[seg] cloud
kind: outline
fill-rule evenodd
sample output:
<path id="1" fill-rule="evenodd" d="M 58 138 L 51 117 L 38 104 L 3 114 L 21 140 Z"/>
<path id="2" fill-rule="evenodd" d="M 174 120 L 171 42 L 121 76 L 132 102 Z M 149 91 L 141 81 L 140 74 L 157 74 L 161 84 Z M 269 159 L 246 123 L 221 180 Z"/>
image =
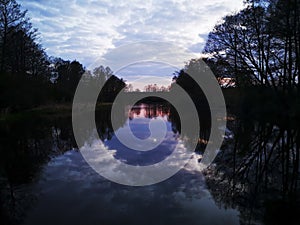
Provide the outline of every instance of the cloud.
<path id="1" fill-rule="evenodd" d="M 153 62 L 149 61 L 151 62 L 142 62 L 133 64 L 125 67 L 118 71 L 119 74 L 129 74 L 133 76 L 143 75 L 147 75 L 154 76 L 152 75 L 168 76 L 172 75 L 178 68 L 174 67 L 170 65 L 158 62 Z"/>
<path id="2" fill-rule="evenodd" d="M 183 1 L 175 0 L 169 0 L 157 1 L 151 0 L 147 1 L 135 0 L 131 1 L 89 0 L 19 0 L 23 7 L 29 10 L 29 15 L 32 19 L 33 26 L 39 29 L 43 45 L 46 49 L 49 55 L 61 57 L 72 60 L 76 59 L 87 65 L 91 63 L 97 58 L 107 56 L 110 50 L 123 45 L 137 41 L 153 40 L 160 41 L 171 42 L 175 43 L 179 46 L 189 49 L 196 53 L 201 53 L 207 35 L 212 29 L 215 23 L 225 15 L 243 7 L 242 0 L 213 0 L 209 1 L 187 0 Z"/>
<path id="3" fill-rule="evenodd" d="M 129 65 L 124 67 L 116 72 L 116 75 L 120 77 L 125 77 L 126 79 L 126 83 L 133 85 L 133 89 L 137 89 L 144 90 L 145 85 L 148 84 L 157 84 L 159 87 L 162 86 L 168 87 L 171 83 L 172 79 L 170 79 L 174 76 L 174 72 L 179 70 L 179 68 L 177 68 L 171 65 L 165 63 L 148 61 L 146 62 L 140 62 Z"/>

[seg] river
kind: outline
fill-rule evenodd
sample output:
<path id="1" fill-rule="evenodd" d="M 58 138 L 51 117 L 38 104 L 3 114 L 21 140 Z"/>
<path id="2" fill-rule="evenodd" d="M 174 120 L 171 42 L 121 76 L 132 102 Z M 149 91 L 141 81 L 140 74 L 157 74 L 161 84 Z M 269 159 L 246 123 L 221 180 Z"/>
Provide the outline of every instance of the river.
<path id="1" fill-rule="evenodd" d="M 224 119 L 228 121 L 222 148 L 216 160 L 207 171 L 200 171 L 199 166 L 206 140 L 199 138 L 199 144 L 189 163 L 175 175 L 164 181 L 150 186 L 136 187 L 126 186 L 112 182 L 95 172 L 85 160 L 77 147 L 73 134 L 71 118 L 67 116 L 32 116 L 1 124 L 1 203 L 2 207 L 1 220 L 6 224 L 25 224 L 29 225 L 52 224 L 62 225 L 69 224 L 75 225 L 86 224 L 197 224 L 205 225 L 230 224 L 271 224 L 276 218 L 269 218 L 269 214 L 283 209 L 277 209 L 274 204 L 280 204 L 285 198 L 273 198 L 283 191 L 282 175 L 285 171 L 277 170 L 276 151 L 284 144 L 279 140 L 289 138 L 289 146 L 296 146 L 296 142 L 292 143 L 299 133 L 293 130 L 283 130 L 272 124 L 252 122 L 242 123 L 234 115 Z M 114 158 L 128 164 L 136 166 L 145 166 L 157 163 L 169 156 L 180 141 L 188 149 L 188 144 L 183 141 L 180 132 L 180 124 L 171 106 L 162 103 L 148 104 L 137 104 L 128 114 L 124 113 L 124 118 L 120 118 L 119 130 L 129 125 L 134 135 L 142 140 L 150 136 L 149 123 L 154 120 L 159 120 L 166 124 L 167 133 L 162 143 L 153 151 L 141 152 L 130 149 L 122 144 L 115 135 L 110 122 L 110 107 L 104 107 L 96 113 L 97 131 L 102 142 Z M 252 182 L 260 183 L 269 186 L 269 182 L 273 183 L 272 187 L 257 187 Z M 296 177 L 296 181 L 286 180 L 288 191 L 293 187 L 291 182 L 298 182 Z M 296 204 L 294 211 L 300 205 L 288 201 L 287 205 Z M 252 148 L 248 144 L 253 146 L 258 143 L 260 147 Z M 267 196 L 264 190 L 272 190 Z M 244 140 L 247 133 L 251 138 Z M 256 200 L 250 201 L 254 194 Z M 293 210 L 287 210 L 292 214 Z"/>

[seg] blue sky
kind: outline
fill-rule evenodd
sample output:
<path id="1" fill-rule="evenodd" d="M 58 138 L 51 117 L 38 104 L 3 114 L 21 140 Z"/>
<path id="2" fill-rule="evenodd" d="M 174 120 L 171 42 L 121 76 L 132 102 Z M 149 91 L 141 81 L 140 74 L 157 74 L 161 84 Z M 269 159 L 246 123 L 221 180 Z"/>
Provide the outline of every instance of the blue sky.
<path id="1" fill-rule="evenodd" d="M 185 48 L 196 54 L 200 54 L 205 43 L 208 33 L 212 30 L 214 26 L 223 16 L 236 11 L 243 7 L 243 0 L 149 0 L 131 0 L 129 1 L 121 0 L 24 0 L 19 0 L 19 2 L 24 8 L 29 10 L 28 14 L 31 19 L 33 26 L 39 29 L 41 42 L 49 55 L 71 60 L 75 59 L 88 66 L 100 58 L 105 60 L 110 51 L 120 46 L 136 42 L 149 40 L 176 43 L 177 46 Z"/>

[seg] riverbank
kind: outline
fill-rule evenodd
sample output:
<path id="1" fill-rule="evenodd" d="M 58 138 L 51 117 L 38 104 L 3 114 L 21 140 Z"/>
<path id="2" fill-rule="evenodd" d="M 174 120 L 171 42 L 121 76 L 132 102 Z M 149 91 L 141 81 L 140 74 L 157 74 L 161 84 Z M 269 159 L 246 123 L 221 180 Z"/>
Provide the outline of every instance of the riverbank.
<path id="1" fill-rule="evenodd" d="M 247 89 L 233 88 L 222 89 L 228 113 L 236 115 L 241 118 L 244 118 L 269 121 L 284 124 L 290 123 L 290 121 L 300 121 L 300 95 L 296 92 L 282 93 L 269 89 L 257 87 L 252 87 Z M 2 112 L 0 115 L 0 121 L 16 120 L 19 118 L 24 118 L 32 116 L 58 117 L 68 116 L 72 116 L 72 103 L 62 103 L 60 104 L 49 104 L 29 109 L 16 112 Z M 192 97 L 200 110 L 202 110 L 208 107 L 204 96 L 198 96 L 200 97 L 194 96 Z M 147 97 L 142 100 L 143 103 L 166 103 L 166 101 L 160 98 L 152 97 Z M 98 103 L 96 109 L 100 111 L 102 107 L 111 107 L 113 103 Z"/>
<path id="2" fill-rule="evenodd" d="M 24 119 L 37 116 L 46 117 L 70 117 L 72 114 L 72 104 L 70 103 L 63 103 L 61 104 L 53 104 L 45 105 L 22 111 L 18 112 L 8 113 L 4 113 L 0 114 L 0 122 L 3 121 L 13 121 L 15 120 Z M 98 103 L 95 110 L 99 110 L 104 107 L 111 107 L 113 103 Z"/>

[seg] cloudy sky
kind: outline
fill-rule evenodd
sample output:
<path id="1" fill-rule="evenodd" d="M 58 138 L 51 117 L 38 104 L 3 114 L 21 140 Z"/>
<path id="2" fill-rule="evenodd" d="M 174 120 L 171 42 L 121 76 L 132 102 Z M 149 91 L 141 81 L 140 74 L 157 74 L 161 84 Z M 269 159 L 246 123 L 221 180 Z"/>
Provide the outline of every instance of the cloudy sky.
<path id="1" fill-rule="evenodd" d="M 29 10 L 28 14 L 32 19 L 33 26 L 39 29 L 42 44 L 46 49 L 49 55 L 71 60 L 75 59 L 87 66 L 94 63 L 96 59 L 106 59 L 107 55 L 111 55 L 110 51 L 124 45 L 142 41 L 149 41 L 170 42 L 187 49 L 197 54 L 201 52 L 208 34 L 216 23 L 225 15 L 243 8 L 243 0 L 129 0 L 131 1 L 120 0 L 18 0 L 24 8 Z"/>

